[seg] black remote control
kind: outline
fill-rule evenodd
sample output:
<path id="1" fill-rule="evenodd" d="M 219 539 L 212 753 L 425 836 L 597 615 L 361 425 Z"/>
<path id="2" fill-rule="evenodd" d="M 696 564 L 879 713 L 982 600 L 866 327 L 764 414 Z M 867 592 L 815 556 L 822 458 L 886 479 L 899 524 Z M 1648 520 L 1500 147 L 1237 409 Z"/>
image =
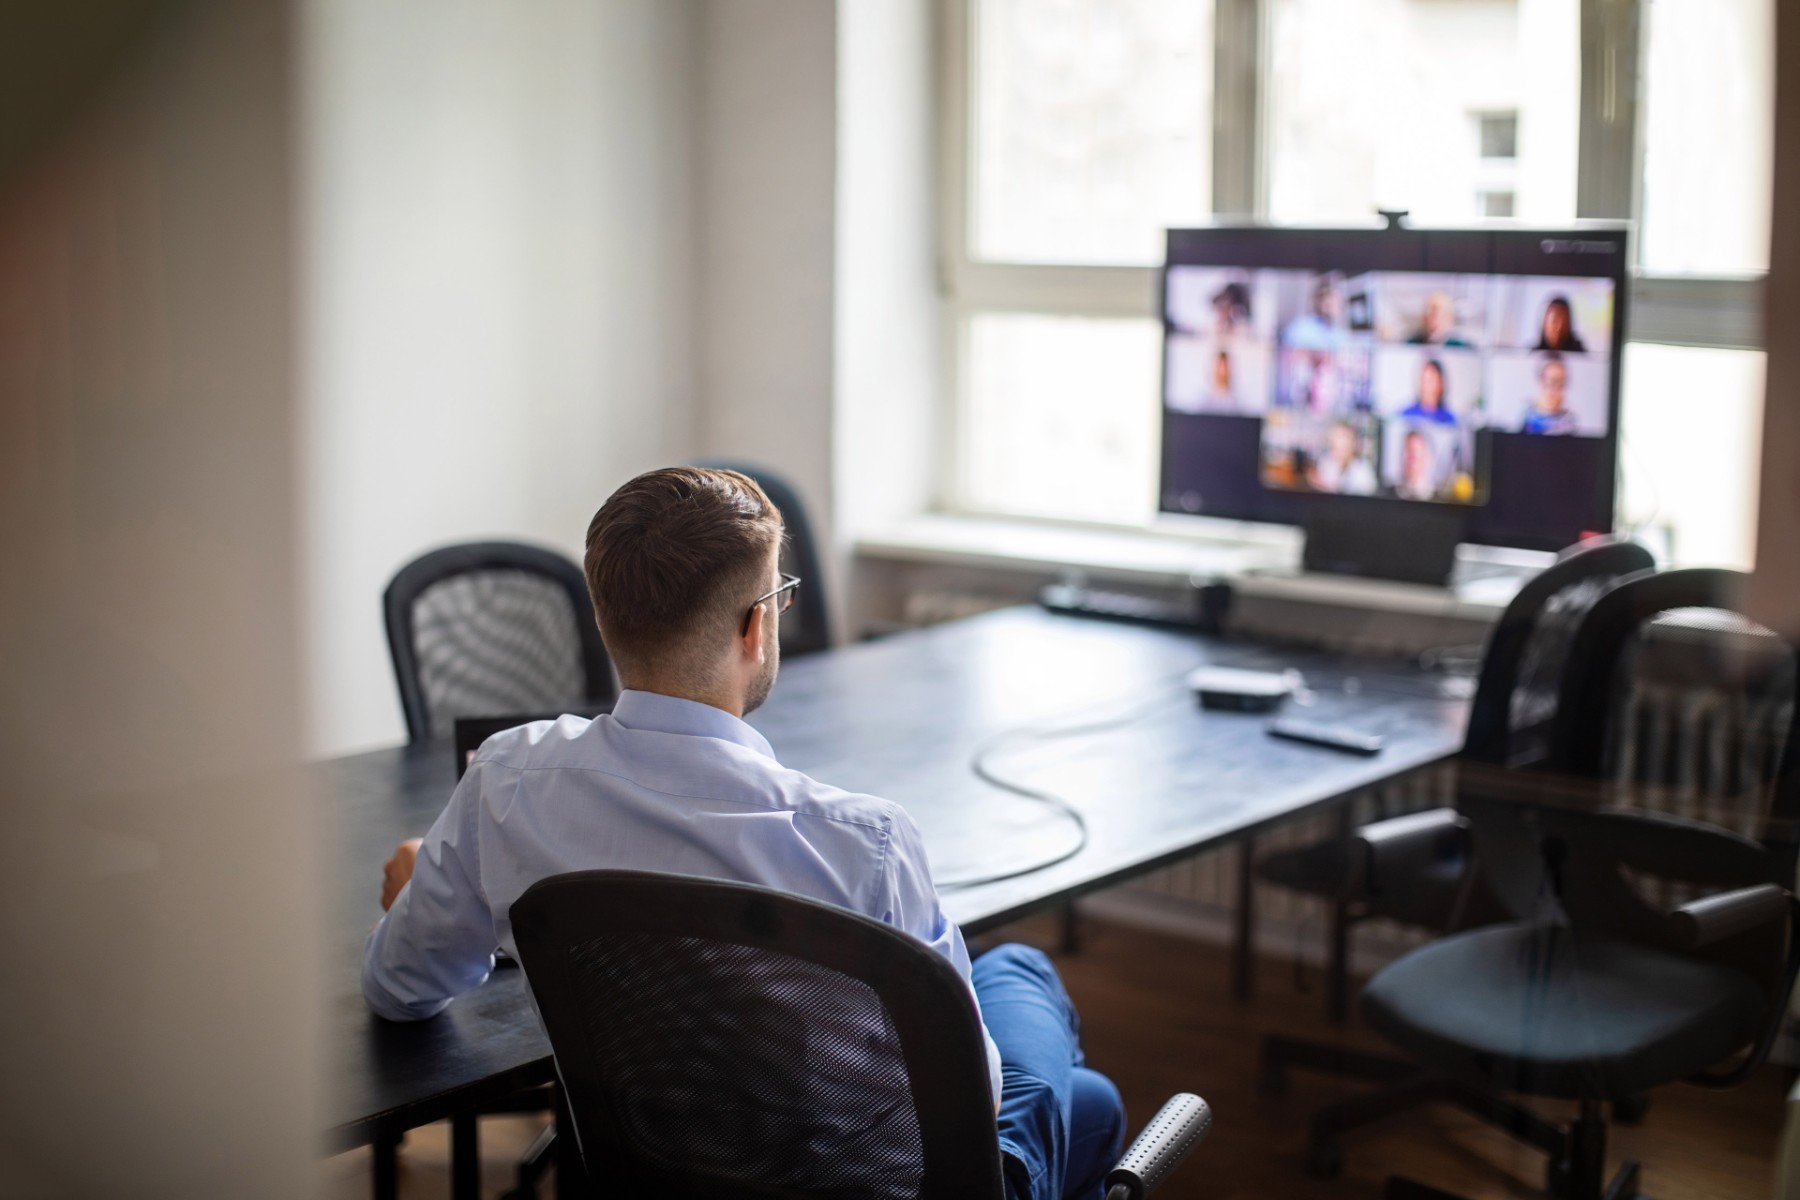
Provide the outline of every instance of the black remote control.
<path id="1" fill-rule="evenodd" d="M 1380 735 L 1363 733 L 1342 726 L 1291 718 L 1280 718 L 1270 723 L 1266 730 L 1272 736 L 1322 746 L 1348 753 L 1366 756 L 1378 754 L 1383 748 L 1384 740 Z"/>

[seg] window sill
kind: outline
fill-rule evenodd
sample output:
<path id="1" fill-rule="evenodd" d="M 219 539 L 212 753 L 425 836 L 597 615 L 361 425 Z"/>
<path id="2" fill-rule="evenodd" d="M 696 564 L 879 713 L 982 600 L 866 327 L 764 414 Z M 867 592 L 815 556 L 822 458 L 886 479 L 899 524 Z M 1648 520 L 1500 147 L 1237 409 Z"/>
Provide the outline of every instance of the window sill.
<path id="1" fill-rule="evenodd" d="M 860 559 L 904 564 L 957 566 L 1052 576 L 1079 575 L 1093 580 L 1145 587 L 1181 587 L 1193 582 L 1230 582 L 1239 598 L 1491 623 L 1528 575 L 1549 561 L 1549 556 L 1465 546 L 1459 552 L 1458 577 L 1451 589 L 1299 572 L 1300 539 L 1296 530 L 1226 523 L 1178 520 L 1183 528 L 1110 528 L 965 514 L 935 513 L 918 515 L 857 541 L 855 551 Z"/>

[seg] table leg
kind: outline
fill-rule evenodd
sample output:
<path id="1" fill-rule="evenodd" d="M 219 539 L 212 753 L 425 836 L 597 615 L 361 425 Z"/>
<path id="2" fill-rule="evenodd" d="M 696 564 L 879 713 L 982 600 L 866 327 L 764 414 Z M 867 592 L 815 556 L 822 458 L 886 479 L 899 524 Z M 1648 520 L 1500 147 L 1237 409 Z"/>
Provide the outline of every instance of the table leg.
<path id="1" fill-rule="evenodd" d="M 568 1112 L 560 1082 L 553 1085 L 555 1094 L 555 1123 L 557 1130 L 554 1149 L 556 1157 L 556 1200 L 575 1200 L 592 1194 L 574 1133 L 574 1124 Z"/>
<path id="2" fill-rule="evenodd" d="M 373 1200 L 397 1200 L 397 1153 L 402 1139 L 395 1137 L 378 1139 L 371 1145 L 371 1193 Z"/>
<path id="3" fill-rule="evenodd" d="M 1070 901 L 1062 906 L 1061 911 L 1059 949 L 1062 954 L 1074 954 L 1080 951 L 1080 913 L 1076 902 Z"/>
<path id="4" fill-rule="evenodd" d="M 1245 837 L 1238 843 L 1238 888 L 1232 961 L 1232 993 L 1238 1000 L 1249 1000 L 1254 992 L 1254 837 Z"/>
<path id="5" fill-rule="evenodd" d="M 1326 987 L 1326 1017 L 1331 1024 L 1342 1025 L 1347 1022 L 1348 1006 L 1348 948 L 1350 917 L 1349 905 L 1340 899 L 1333 906 L 1329 933 L 1330 939 Z"/>
<path id="6" fill-rule="evenodd" d="M 478 1120 L 474 1114 L 460 1114 L 452 1118 L 452 1169 L 451 1192 L 453 1200 L 479 1200 L 480 1191 L 479 1138 Z"/>
<path id="7" fill-rule="evenodd" d="M 1347 1021 L 1348 999 L 1348 946 L 1351 921 L 1351 891 L 1360 882 L 1346 878 L 1345 888 L 1333 903 L 1329 936 L 1327 975 L 1327 1018 L 1332 1024 L 1342 1025 Z M 1350 861 L 1354 830 L 1352 804 L 1346 803 L 1338 807 L 1335 831 L 1339 849 L 1346 863 Z"/>

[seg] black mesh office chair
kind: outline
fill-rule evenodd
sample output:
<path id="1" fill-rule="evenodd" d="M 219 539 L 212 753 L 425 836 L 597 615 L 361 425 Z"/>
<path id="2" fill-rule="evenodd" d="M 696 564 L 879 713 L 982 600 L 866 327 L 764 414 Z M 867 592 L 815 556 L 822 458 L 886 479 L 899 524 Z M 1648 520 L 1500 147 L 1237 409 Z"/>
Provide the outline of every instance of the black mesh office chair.
<path id="1" fill-rule="evenodd" d="M 386 627 L 410 742 L 450 736 L 455 718 L 588 710 L 613 699 L 617 692 L 580 567 L 555 551 L 511 541 L 452 545 L 424 554 L 403 567 L 388 585 L 383 598 Z"/>
<path id="2" fill-rule="evenodd" d="M 698 878 L 620 871 L 589 871 L 554 877 L 531 886 L 510 910 L 519 952 L 551 1042 L 570 1115 L 595 1194 L 713 1198 L 836 1197 L 998 1200 L 1004 1193 L 979 1020 L 967 988 L 948 962 L 914 939 L 859 914 L 764 888 Z M 1207 1130 L 1211 1116 L 1201 1099 L 1181 1094 L 1168 1103 L 1107 1178 L 1108 1200 L 1134 1200 L 1160 1181 Z"/>
<path id="3" fill-rule="evenodd" d="M 1577 545 L 1524 585 L 1507 606 L 1488 639 L 1459 762 L 1524 767 L 1543 760 L 1565 652 L 1579 617 L 1619 579 L 1653 569 L 1655 561 L 1642 546 L 1624 542 Z M 1265 855 L 1256 865 L 1257 874 L 1266 881 L 1323 899 L 1332 904 L 1325 1005 L 1329 1019 L 1342 1022 L 1347 1009 L 1349 933 L 1356 923 L 1377 918 L 1442 931 L 1452 914 L 1459 925 L 1498 919 L 1501 915 L 1468 874 L 1468 861 L 1450 841 L 1444 853 L 1419 863 L 1411 878 L 1387 877 L 1379 894 L 1367 889 L 1354 848 L 1344 836 L 1332 836 L 1306 845 Z M 1453 809 L 1411 819 L 1454 825 Z"/>
<path id="4" fill-rule="evenodd" d="M 505 717 L 594 710 L 617 696 L 613 673 L 602 643 L 581 567 L 556 551 L 513 541 L 457 544 L 429 552 L 408 563 L 391 580 L 383 595 L 384 619 L 410 743 L 449 737 L 458 718 Z M 552 1134 L 549 1130 L 520 1164 L 520 1194 L 532 1194 L 537 1176 L 549 1165 Z M 549 1089 L 532 1089 L 484 1111 L 491 1113 L 546 1111 L 553 1104 Z M 391 1180 L 397 1143 L 377 1145 L 375 1153 L 388 1161 L 375 1176 Z M 473 1131 L 461 1130 L 455 1135 L 470 1142 L 458 1150 L 473 1161 Z"/>
<path id="5" fill-rule="evenodd" d="M 1763 1064 L 1784 1019 L 1796 970 L 1795 819 L 1800 816 L 1794 653 L 1770 633 L 1734 616 L 1745 579 L 1732 571 L 1686 570 L 1625 580 L 1595 602 L 1570 642 L 1541 773 L 1495 770 L 1467 783 L 1458 802 L 1480 870 L 1517 919 L 1454 935 L 1412 951 L 1376 975 L 1362 994 L 1366 1022 L 1412 1059 L 1390 1064 L 1387 1087 L 1314 1116 L 1313 1165 L 1332 1166 L 1334 1136 L 1375 1116 L 1427 1100 L 1455 1103 L 1547 1152 L 1550 1194 L 1575 1200 L 1636 1196 L 1638 1164 L 1625 1161 L 1609 1183 L 1605 1177 L 1606 1105 L 1632 1107 L 1652 1087 L 1681 1080 L 1722 1087 L 1741 1081 Z M 1691 817 L 1617 807 L 1632 795 L 1632 782 L 1606 784 L 1633 675 L 1649 654 L 1697 659 L 1700 674 L 1758 693 L 1739 715 L 1754 728 L 1746 743 L 1773 742 L 1767 773 L 1741 775 L 1747 833 Z M 1373 875 L 1436 851 L 1427 839 L 1377 827 L 1362 836 Z M 1566 1131 L 1504 1098 L 1505 1092 L 1576 1100 L 1580 1115 Z M 1396 1179 L 1390 1197 L 1442 1197 L 1448 1193 Z M 1682 609 L 1683 621 L 1657 622 Z"/>
<path id="6" fill-rule="evenodd" d="M 731 460 L 707 460 L 697 466 L 735 471 L 756 481 L 782 515 L 786 536 L 780 559 L 780 570 L 803 579 L 793 610 L 782 619 L 781 646 L 783 655 L 792 656 L 822 651 L 832 645 L 832 629 L 818 546 L 808 513 L 797 492 L 783 476 L 763 467 Z"/>

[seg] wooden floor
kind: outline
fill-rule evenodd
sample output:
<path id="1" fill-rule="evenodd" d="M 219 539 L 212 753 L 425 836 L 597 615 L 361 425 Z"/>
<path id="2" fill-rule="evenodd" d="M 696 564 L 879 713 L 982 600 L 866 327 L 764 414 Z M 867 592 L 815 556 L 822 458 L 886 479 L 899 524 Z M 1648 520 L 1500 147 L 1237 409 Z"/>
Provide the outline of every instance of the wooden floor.
<path id="1" fill-rule="evenodd" d="M 1263 960 L 1254 1003 L 1236 1004 L 1226 994 L 1226 954 L 1219 948 L 1132 928 L 1089 921 L 1080 954 L 1056 957 L 1082 1016 L 1089 1064 L 1112 1075 L 1124 1093 L 1134 1132 L 1171 1092 L 1190 1089 L 1206 1097 L 1217 1114 L 1213 1134 L 1156 1194 L 1159 1200 L 1295 1200 L 1376 1198 L 1387 1175 L 1397 1172 L 1477 1199 L 1542 1195 L 1543 1158 L 1468 1117 L 1437 1109 L 1399 1116 L 1348 1140 L 1344 1175 L 1333 1184 L 1308 1179 L 1302 1168 L 1306 1118 L 1311 1106 L 1354 1093 L 1356 1086 L 1319 1077 L 1296 1076 L 1285 1099 L 1264 1098 L 1256 1089 L 1257 1046 L 1265 1032 L 1324 1037 L 1379 1049 L 1377 1041 L 1357 1030 L 1333 1031 L 1320 1020 L 1320 996 L 1298 991 L 1290 964 Z M 1743 1087 L 1722 1093 L 1677 1084 L 1656 1093 L 1643 1126 L 1613 1131 L 1608 1167 L 1629 1154 L 1644 1163 L 1643 1190 L 1658 1200 L 1722 1200 L 1769 1196 L 1783 1111 L 1782 1073 L 1772 1069 Z M 410 1200 L 448 1196 L 449 1151 L 445 1126 L 410 1133 L 402 1155 L 402 1196 Z M 533 1118 L 494 1118 L 483 1122 L 483 1162 L 488 1196 L 510 1187 L 512 1164 L 541 1126 Z M 334 1200 L 368 1195 L 366 1151 L 331 1158 L 324 1164 L 326 1192 Z M 1049 947 L 1049 925 L 1035 923 L 1010 932 L 1018 939 Z M 1560 1117 L 1569 1107 L 1545 1103 L 1541 1111 Z"/>

